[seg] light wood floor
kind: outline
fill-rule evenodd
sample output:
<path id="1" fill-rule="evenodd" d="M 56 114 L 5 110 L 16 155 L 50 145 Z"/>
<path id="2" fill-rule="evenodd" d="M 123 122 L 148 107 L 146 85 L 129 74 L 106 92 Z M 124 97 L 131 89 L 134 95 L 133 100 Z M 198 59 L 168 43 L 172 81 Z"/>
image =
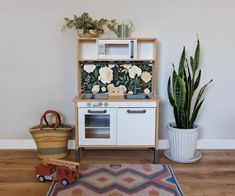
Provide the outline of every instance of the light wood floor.
<path id="1" fill-rule="evenodd" d="M 186 195 L 204 196 L 208 195 L 215 196 L 235 196 L 235 150 L 227 151 L 203 151 L 203 157 L 199 162 L 191 164 L 180 164 L 174 163 L 165 158 L 162 152 L 160 154 L 160 163 L 170 163 L 181 186 Z M 2 150 L 0 153 L 0 196 L 6 196 L 10 195 L 27 196 L 45 195 L 49 188 L 50 184 L 49 182 L 41 183 L 34 178 L 34 167 L 41 161 L 37 159 L 35 151 L 18 151 Z M 123 151 L 113 150 L 103 151 L 89 150 L 84 152 L 82 160 L 82 164 L 93 163 L 147 163 L 151 163 L 152 159 L 152 152 L 143 150 L 135 151 Z M 74 160 L 74 152 L 70 152 L 68 160 Z"/>

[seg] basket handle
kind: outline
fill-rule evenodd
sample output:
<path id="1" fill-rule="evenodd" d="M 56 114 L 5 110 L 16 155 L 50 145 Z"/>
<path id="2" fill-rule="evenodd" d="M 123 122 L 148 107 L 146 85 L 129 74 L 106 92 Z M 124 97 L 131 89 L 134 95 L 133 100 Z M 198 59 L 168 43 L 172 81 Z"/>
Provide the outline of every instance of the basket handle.
<path id="1" fill-rule="evenodd" d="M 55 114 L 53 115 L 57 117 L 58 116 L 59 123 L 58 126 L 61 124 L 61 120 L 60 115 L 57 111 L 51 110 L 46 111 L 43 115 L 43 118 L 47 125 L 48 127 L 49 125 L 49 124 L 46 118 L 46 115 L 49 113 Z"/>
<path id="2" fill-rule="evenodd" d="M 51 114 L 52 114 L 56 117 L 56 121 L 53 128 L 54 128 L 54 131 L 61 123 L 61 119 L 59 113 L 53 110 L 47 110 L 42 116 L 40 120 L 40 124 L 39 127 L 42 132 L 43 128 L 43 120 L 45 121 L 47 126 L 49 126 L 49 124 L 46 118 L 46 115 L 50 113 Z"/>

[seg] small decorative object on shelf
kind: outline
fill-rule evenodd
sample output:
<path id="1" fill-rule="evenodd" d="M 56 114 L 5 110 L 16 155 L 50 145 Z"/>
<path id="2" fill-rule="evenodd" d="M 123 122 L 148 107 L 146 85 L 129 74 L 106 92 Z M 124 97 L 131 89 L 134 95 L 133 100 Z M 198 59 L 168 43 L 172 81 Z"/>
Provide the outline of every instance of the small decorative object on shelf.
<path id="1" fill-rule="evenodd" d="M 115 32 L 118 37 L 123 38 L 129 37 L 131 32 L 134 30 L 134 26 L 131 20 L 126 20 L 121 23 L 123 24 L 113 25 L 113 24 L 108 27 Z"/>
<path id="2" fill-rule="evenodd" d="M 106 27 L 110 29 L 113 29 L 116 24 L 117 26 L 116 20 L 114 19 L 110 20 L 103 18 L 102 18 L 98 20 L 91 18 L 88 13 L 84 12 L 81 16 L 75 16 L 77 15 L 72 16 L 74 17 L 73 19 L 65 18 L 64 17 L 65 23 L 62 28 L 62 31 L 64 31 L 67 29 L 75 28 L 78 32 L 79 37 L 99 37 L 104 31 L 104 27 Z"/>
<path id="3" fill-rule="evenodd" d="M 114 59 L 125 60 L 132 59 L 136 59 L 137 55 L 137 40 L 132 38 L 128 39 L 97 39 L 97 58 L 100 59 L 107 59 L 111 60 Z M 122 53 L 120 53 L 121 48 L 122 49 L 124 49 Z M 119 50 L 116 49 L 118 48 Z"/>
<path id="4" fill-rule="evenodd" d="M 67 156 L 67 150 L 69 134 L 70 134 L 74 126 L 73 125 L 63 124 L 61 123 L 61 119 L 59 113 L 53 110 L 47 110 L 42 116 L 40 120 L 40 124 L 32 127 L 29 130 L 36 143 L 38 152 L 38 157 L 42 159 L 49 158 L 62 158 L 66 156 Z M 56 122 L 53 124 L 49 124 L 46 118 L 47 113 L 48 114 L 52 114 L 56 117 Z M 43 124 L 43 120 L 44 120 L 46 124 Z"/>
<path id="5" fill-rule="evenodd" d="M 79 163 L 69 161 L 53 159 L 48 159 L 44 160 L 44 163 L 40 164 L 35 167 L 35 177 L 39 180 L 37 181 L 43 182 L 47 180 L 52 180 L 56 181 L 61 182 L 61 184 L 65 186 L 74 182 L 79 176 Z"/>

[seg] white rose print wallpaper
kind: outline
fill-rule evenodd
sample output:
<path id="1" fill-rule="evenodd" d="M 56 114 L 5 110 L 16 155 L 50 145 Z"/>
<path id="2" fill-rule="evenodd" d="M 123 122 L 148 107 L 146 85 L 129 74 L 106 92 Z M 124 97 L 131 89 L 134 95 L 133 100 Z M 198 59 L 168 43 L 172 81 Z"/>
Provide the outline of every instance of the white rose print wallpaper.
<path id="1" fill-rule="evenodd" d="M 81 73 L 82 83 L 81 88 L 82 92 L 86 92 L 101 93 L 110 92 L 114 90 L 118 90 L 124 92 L 122 93 L 127 93 L 131 94 L 133 89 L 134 82 L 137 82 L 138 86 L 141 88 L 139 92 L 141 93 L 150 94 L 152 87 L 152 64 L 147 64 L 143 63 L 139 64 L 103 64 L 83 64 Z"/>

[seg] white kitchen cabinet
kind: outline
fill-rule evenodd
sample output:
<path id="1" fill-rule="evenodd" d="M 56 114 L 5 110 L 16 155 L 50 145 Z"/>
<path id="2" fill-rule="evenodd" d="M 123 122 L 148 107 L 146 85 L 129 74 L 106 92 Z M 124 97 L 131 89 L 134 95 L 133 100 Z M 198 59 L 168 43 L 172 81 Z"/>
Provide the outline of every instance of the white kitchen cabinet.
<path id="1" fill-rule="evenodd" d="M 155 120 L 156 116 L 155 115 L 156 111 L 155 108 L 78 108 L 79 128 L 79 145 L 103 145 L 138 146 L 155 146 L 155 133 L 156 135 L 155 126 L 156 122 Z"/>
<path id="2" fill-rule="evenodd" d="M 120 145 L 155 145 L 155 108 L 118 108 L 117 111 L 117 144 Z"/>
<path id="3" fill-rule="evenodd" d="M 116 143 L 116 109 L 114 108 L 78 108 L 79 128 L 79 144 L 82 145 L 115 145 Z"/>

